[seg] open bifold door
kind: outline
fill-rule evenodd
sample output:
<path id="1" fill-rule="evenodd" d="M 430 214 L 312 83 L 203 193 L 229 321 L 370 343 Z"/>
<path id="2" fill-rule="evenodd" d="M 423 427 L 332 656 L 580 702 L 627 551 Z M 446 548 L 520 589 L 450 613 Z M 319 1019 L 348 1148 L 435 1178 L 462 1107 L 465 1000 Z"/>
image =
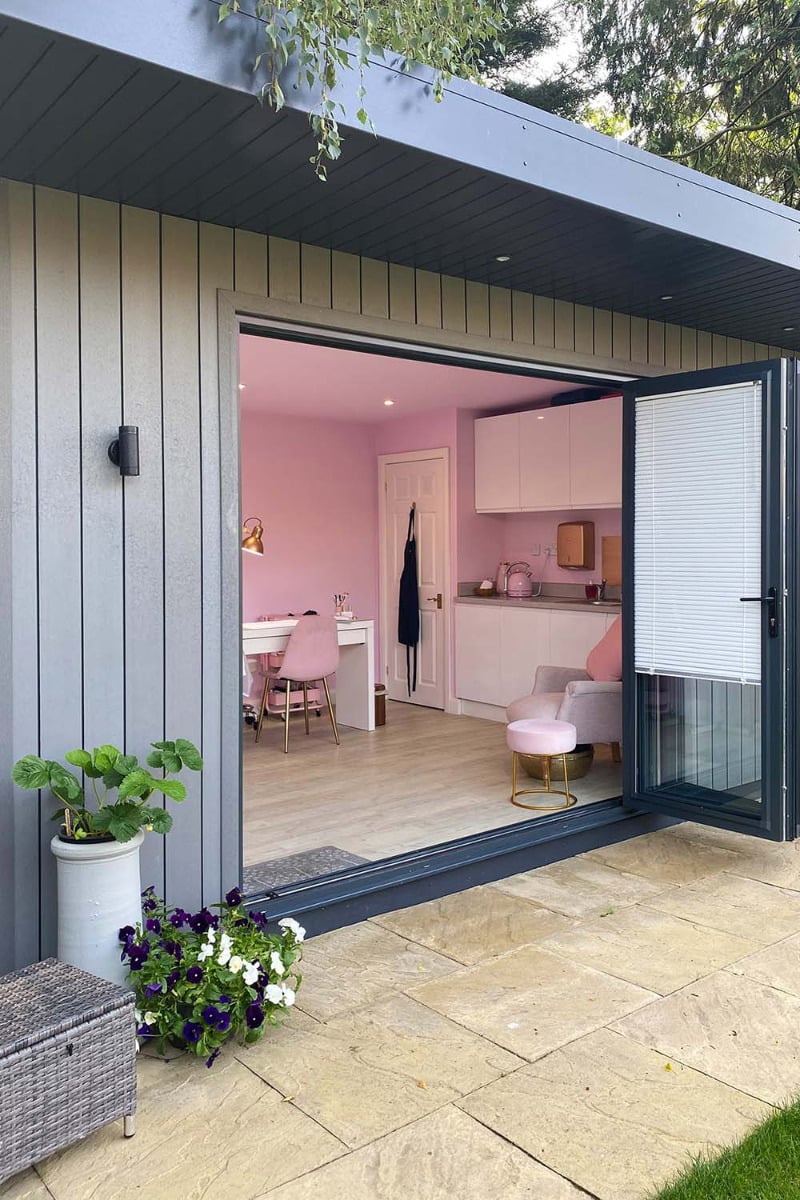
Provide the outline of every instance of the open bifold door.
<path id="1" fill-rule="evenodd" d="M 632 806 L 778 840 L 796 835 L 787 782 L 794 779 L 796 639 L 794 607 L 789 598 L 795 571 L 794 457 L 793 438 L 796 368 L 793 360 L 777 360 L 638 381 L 625 388 L 623 538 L 625 801 Z"/>

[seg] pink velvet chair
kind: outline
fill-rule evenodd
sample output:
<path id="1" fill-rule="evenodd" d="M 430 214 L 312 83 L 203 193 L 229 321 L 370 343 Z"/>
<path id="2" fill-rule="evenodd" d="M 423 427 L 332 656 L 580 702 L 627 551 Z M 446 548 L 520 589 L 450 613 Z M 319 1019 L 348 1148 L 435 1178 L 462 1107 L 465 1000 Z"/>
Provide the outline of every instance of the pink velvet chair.
<path id="1" fill-rule="evenodd" d="M 615 761 L 620 761 L 620 744 L 622 737 L 622 654 L 621 617 L 618 617 L 589 655 L 584 668 L 574 667 L 570 668 L 542 665 L 537 670 L 532 693 L 509 704 L 506 711 L 509 722 L 531 719 L 566 721 L 575 726 L 578 744 L 610 743 Z"/>
<path id="2" fill-rule="evenodd" d="M 290 713 L 303 707 L 306 733 L 309 734 L 309 684 L 321 682 L 324 690 L 335 741 L 340 744 L 337 724 L 329 690 L 328 678 L 337 671 L 339 660 L 338 629 L 334 617 L 304 616 L 299 618 L 290 636 L 282 661 L 277 669 L 277 677 L 286 684 L 285 694 L 270 691 L 268 677 L 260 710 L 256 736 L 258 741 L 265 712 L 282 710 L 285 718 L 284 741 L 284 752 L 288 754 Z M 318 688 L 317 693 L 312 699 L 312 706 L 317 707 L 319 703 Z M 292 684 L 301 684 L 302 691 L 294 690 Z"/>

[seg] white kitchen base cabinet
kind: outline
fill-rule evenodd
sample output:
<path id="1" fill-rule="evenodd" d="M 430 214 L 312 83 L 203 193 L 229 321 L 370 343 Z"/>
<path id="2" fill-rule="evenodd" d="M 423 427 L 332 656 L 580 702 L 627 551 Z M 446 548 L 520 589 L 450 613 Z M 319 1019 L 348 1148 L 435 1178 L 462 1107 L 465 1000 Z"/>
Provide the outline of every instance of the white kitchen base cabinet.
<path id="1" fill-rule="evenodd" d="M 455 673 L 456 695 L 462 703 L 462 711 L 471 715 L 500 720 L 505 720 L 505 707 L 512 701 L 532 691 L 537 666 L 544 664 L 582 668 L 590 651 L 600 640 L 618 614 L 603 611 L 551 609 L 544 607 L 516 608 L 512 605 L 457 604 L 455 608 Z"/>

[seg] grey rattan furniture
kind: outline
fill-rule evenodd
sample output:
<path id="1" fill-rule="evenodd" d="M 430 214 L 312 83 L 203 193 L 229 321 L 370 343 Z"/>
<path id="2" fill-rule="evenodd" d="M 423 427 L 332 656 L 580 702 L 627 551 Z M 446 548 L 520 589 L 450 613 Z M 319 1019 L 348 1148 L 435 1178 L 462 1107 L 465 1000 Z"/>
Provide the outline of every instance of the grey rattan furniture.
<path id="1" fill-rule="evenodd" d="M 133 1135 L 136 1098 L 136 1062 L 134 993 L 52 958 L 0 978 L 0 1182 L 115 1119 L 124 1118 L 124 1135 Z"/>

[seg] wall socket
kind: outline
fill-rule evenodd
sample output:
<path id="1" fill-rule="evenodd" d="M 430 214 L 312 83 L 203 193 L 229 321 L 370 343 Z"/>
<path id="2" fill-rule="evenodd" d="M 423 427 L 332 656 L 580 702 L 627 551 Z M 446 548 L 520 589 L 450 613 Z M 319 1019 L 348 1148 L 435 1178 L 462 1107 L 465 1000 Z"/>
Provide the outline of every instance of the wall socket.
<path id="1" fill-rule="evenodd" d="M 530 549 L 529 553 L 533 556 L 541 556 L 541 545 L 542 544 L 538 543 L 533 545 Z"/>

